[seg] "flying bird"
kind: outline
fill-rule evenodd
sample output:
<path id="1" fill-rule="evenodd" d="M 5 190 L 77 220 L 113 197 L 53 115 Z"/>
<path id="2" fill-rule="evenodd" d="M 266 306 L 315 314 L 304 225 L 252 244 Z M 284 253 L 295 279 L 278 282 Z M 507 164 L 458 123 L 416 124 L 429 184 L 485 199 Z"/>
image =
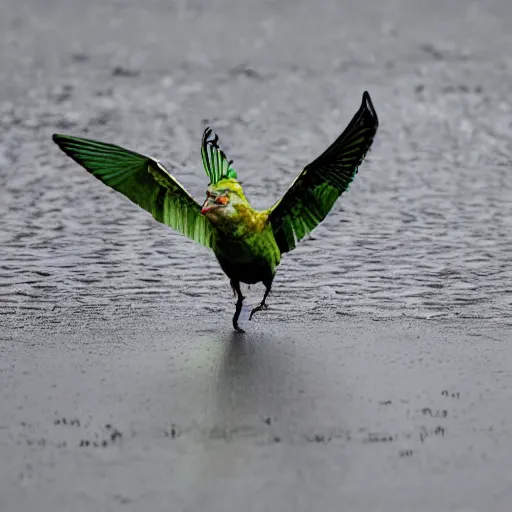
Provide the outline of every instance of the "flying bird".
<path id="1" fill-rule="evenodd" d="M 249 321 L 256 312 L 267 309 L 266 301 L 282 254 L 290 251 L 327 216 L 337 199 L 349 186 L 371 146 L 378 127 L 378 118 L 369 95 L 365 90 L 360 108 L 346 128 L 327 150 L 304 168 L 281 199 L 265 211 L 255 211 L 247 199 L 232 164 L 219 145 L 219 138 L 209 127 L 205 129 L 202 139 L 201 154 L 205 171 L 210 181 L 203 206 L 199 205 L 172 174 L 157 160 L 112 144 L 55 133 L 53 139 L 60 149 L 102 182 L 119 192 L 150 213 L 158 221 L 171 227 L 213 251 L 222 269 L 227 276 L 237 300 L 232 323 L 235 331 L 244 332 L 238 324 L 244 298 L 240 283 L 254 284 L 262 281 L 265 290 L 262 302 L 251 311 Z"/>

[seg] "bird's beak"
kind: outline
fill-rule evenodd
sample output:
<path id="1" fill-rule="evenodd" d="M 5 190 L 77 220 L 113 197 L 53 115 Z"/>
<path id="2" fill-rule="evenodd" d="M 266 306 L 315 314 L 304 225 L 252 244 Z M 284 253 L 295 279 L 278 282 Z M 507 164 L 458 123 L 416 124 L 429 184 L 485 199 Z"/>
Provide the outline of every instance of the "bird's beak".
<path id="1" fill-rule="evenodd" d="M 206 200 L 202 206 L 201 213 L 203 215 L 204 215 L 210 210 L 216 207 L 217 206 L 214 202 L 213 205 L 207 198 Z"/>
<path id="2" fill-rule="evenodd" d="M 218 196 L 214 198 L 210 196 L 211 197 L 207 197 L 203 205 L 202 204 L 201 214 L 205 214 L 212 209 L 216 209 L 224 207 L 229 203 L 229 198 L 226 196 Z"/>

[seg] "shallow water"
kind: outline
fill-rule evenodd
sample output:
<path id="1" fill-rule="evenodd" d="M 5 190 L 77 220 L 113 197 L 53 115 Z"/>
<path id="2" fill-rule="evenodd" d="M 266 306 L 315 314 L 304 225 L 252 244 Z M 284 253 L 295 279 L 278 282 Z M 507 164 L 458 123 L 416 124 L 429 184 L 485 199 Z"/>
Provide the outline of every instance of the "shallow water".
<path id="1" fill-rule="evenodd" d="M 50 139 L 54 131 L 111 141 L 160 158 L 200 201 L 207 182 L 200 163 L 199 142 L 206 122 L 217 131 L 254 207 L 268 207 L 283 194 L 301 168 L 325 149 L 343 129 L 359 106 L 362 91 L 368 88 L 380 119 L 378 138 L 349 191 L 343 195 L 326 221 L 281 263 L 264 321 L 311 321 L 353 315 L 385 319 L 393 317 L 475 317 L 512 322 L 512 177 L 510 172 L 512 64 L 506 51 L 512 44 L 506 21 L 512 18 L 512 8 L 506 1 L 467 6 L 462 0 L 449 7 L 440 1 L 428 12 L 417 3 L 392 0 L 354 5 L 329 1 L 317 6 L 313 17 L 306 2 L 246 2 L 242 7 L 235 1 L 166 3 L 88 2 L 86 10 L 80 3 L 57 1 L 20 3 L 9 0 L 9 13 L 0 21 L 3 43 L 0 47 L 0 182 L 1 188 L 0 321 L 12 326 L 52 319 L 64 309 L 87 315 L 143 315 L 148 308 L 169 306 L 169 315 L 204 314 L 205 323 L 219 313 L 229 321 L 233 307 L 231 291 L 212 254 L 156 222 L 149 215 L 97 181 L 60 152 Z M 249 304 L 259 301 L 262 285 L 249 290 Z"/>

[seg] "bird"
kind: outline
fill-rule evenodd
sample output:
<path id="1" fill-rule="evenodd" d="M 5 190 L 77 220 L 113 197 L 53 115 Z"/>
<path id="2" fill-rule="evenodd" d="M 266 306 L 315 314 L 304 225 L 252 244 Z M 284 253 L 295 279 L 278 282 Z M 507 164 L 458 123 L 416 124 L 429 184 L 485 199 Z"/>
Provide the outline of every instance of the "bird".
<path id="1" fill-rule="evenodd" d="M 209 126 L 204 129 L 201 145 L 201 156 L 204 169 L 210 181 L 206 190 L 206 196 L 203 204 L 196 202 L 186 189 L 157 159 L 111 144 L 64 134 L 53 134 L 52 138 L 62 151 L 96 178 L 123 195 L 148 212 L 158 221 L 212 250 L 221 268 L 228 278 L 236 300 L 235 311 L 232 321 L 233 329 L 240 333 L 246 332 L 238 325 L 244 299 L 241 289 L 241 282 L 249 285 L 262 282 L 265 288 L 262 301 L 250 311 L 249 321 L 257 311 L 267 309 L 267 299 L 282 255 L 293 250 L 300 241 L 324 220 L 341 194 L 347 190 L 372 145 L 379 123 L 370 95 L 364 90 L 360 107 L 342 133 L 322 154 L 305 166 L 282 197 L 269 209 L 261 211 L 253 209 L 246 197 L 233 165 L 219 145 L 219 137 Z"/>

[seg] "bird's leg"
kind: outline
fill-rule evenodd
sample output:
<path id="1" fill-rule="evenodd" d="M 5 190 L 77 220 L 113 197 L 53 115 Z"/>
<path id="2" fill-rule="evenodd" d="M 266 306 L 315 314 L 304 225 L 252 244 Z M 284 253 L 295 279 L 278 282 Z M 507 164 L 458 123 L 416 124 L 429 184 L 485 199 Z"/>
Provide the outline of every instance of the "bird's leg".
<path id="1" fill-rule="evenodd" d="M 236 304 L 235 313 L 233 317 L 233 326 L 235 331 L 241 333 L 246 332 L 238 326 L 238 319 L 240 315 L 244 298 L 241 291 L 240 287 L 240 283 L 237 281 L 231 280 L 231 286 L 233 290 L 236 294 L 238 298 Z"/>
<path id="2" fill-rule="evenodd" d="M 264 282 L 264 284 L 266 288 L 263 298 L 261 302 L 257 307 L 253 308 L 250 314 L 249 320 L 251 320 L 254 314 L 259 311 L 268 309 L 268 307 L 265 301 L 271 289 L 272 281 L 268 282 Z"/>

